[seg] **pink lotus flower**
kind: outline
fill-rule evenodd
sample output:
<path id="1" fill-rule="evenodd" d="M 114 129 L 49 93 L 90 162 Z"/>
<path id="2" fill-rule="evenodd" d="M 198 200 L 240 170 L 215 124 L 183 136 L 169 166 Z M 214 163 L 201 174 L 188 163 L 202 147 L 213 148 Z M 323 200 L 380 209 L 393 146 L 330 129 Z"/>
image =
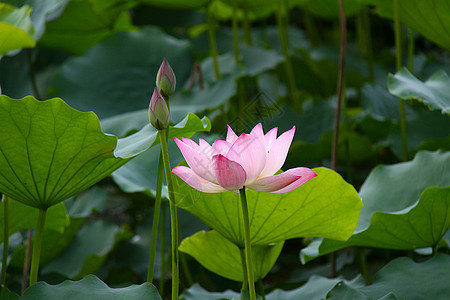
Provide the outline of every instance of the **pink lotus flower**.
<path id="1" fill-rule="evenodd" d="M 244 187 L 258 191 L 280 193 L 288 192 L 300 186 L 317 175 L 312 170 L 302 167 L 290 169 L 278 175 L 274 175 L 281 168 L 284 163 L 295 132 L 295 126 L 282 134 L 277 138 L 277 127 L 264 134 L 261 123 L 258 123 L 249 134 L 243 134 L 238 137 L 229 125 L 226 140 L 216 140 L 211 147 L 205 140 L 200 139 L 198 144 L 191 140 L 184 138 L 182 140 L 174 139 L 190 168 L 183 166 L 176 167 L 171 171 L 192 187 L 202 192 L 215 193 L 230 191 L 237 192 Z"/>

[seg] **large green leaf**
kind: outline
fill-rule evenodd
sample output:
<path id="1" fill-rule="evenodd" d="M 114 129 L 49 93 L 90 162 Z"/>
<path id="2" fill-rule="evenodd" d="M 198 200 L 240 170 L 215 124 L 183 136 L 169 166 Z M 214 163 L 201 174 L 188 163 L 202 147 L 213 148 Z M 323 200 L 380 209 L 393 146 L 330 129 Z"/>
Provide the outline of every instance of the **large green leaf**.
<path id="1" fill-rule="evenodd" d="M 0 168 L 0 191 L 20 202 L 38 208 L 47 208 L 62 201 L 94 184 L 152 145 L 155 138 L 136 142 L 130 137 L 117 143 L 117 137 L 105 134 L 101 131 L 98 118 L 93 112 L 83 113 L 69 107 L 62 99 L 54 99 L 46 101 L 38 101 L 31 96 L 20 99 L 12 99 L 3 95 L 0 98 Z"/>
<path id="2" fill-rule="evenodd" d="M 422 263 L 417 263 L 406 257 L 400 257 L 390 262 L 375 275 L 373 283 L 369 286 L 365 286 L 363 278 L 359 277 L 351 282 L 339 282 L 330 292 L 327 296 L 333 299 L 429 299 L 444 300 L 448 298 L 448 283 L 450 280 L 450 276 L 448 271 L 450 266 L 450 257 L 445 254 L 439 254 L 434 257 Z M 348 293 L 355 294 L 362 298 L 343 298 L 339 297 L 344 288 Z"/>
<path id="3" fill-rule="evenodd" d="M 56 19 L 51 21 L 46 24 L 46 31 L 39 41 L 39 45 L 43 47 L 64 51 L 76 55 L 80 55 L 103 39 L 113 34 L 118 30 L 126 30 L 131 28 L 126 11 L 122 13 L 122 7 L 116 7 L 100 12 L 96 11 L 89 0 L 73 0 L 66 5 L 62 14 Z"/>
<path id="4" fill-rule="evenodd" d="M 15 8 L 14 6 L 3 3 L 0 3 L 0 57 L 13 50 L 23 48 L 35 47 L 35 42 L 33 38 L 34 32 L 30 17 L 31 9 L 29 6 L 25 5 L 20 8 Z"/>
<path id="5" fill-rule="evenodd" d="M 306 248 L 301 251 L 301 257 L 302 261 L 307 262 L 315 257 L 329 253 L 350 246 L 362 246 L 382 248 L 407 250 L 408 249 L 419 249 L 437 245 L 449 228 L 450 224 L 450 209 L 449 205 L 450 201 L 450 187 L 429 187 L 424 191 L 417 204 L 412 207 L 397 213 L 375 212 L 372 214 L 371 223 L 367 229 L 357 232 L 346 242 L 325 239 L 321 241 L 315 241 Z"/>
<path id="6" fill-rule="evenodd" d="M 342 280 L 338 279 L 330 279 L 313 275 L 304 286 L 294 290 L 287 291 L 276 289 L 264 297 L 268 300 L 302 300 L 321 299 L 325 299 L 328 292 L 337 284 Z M 237 299 L 233 297 L 239 296 L 236 292 L 228 290 L 222 293 L 212 293 L 205 290 L 199 285 L 195 284 L 184 292 L 182 295 L 185 300 L 195 300 L 199 299 L 206 300 L 229 299 Z"/>
<path id="7" fill-rule="evenodd" d="M 156 175 L 159 159 L 160 147 L 153 147 L 120 169 L 113 173 L 113 179 L 123 190 L 129 193 L 134 192 L 145 192 L 154 195 L 156 190 Z M 211 125 L 209 119 L 205 117 L 201 120 L 195 114 L 189 114 L 184 120 L 169 129 L 169 150 L 171 161 L 173 167 L 183 159 L 173 140 L 175 137 L 179 138 L 184 137 L 189 138 L 197 132 L 211 130 Z M 144 148 L 148 139 L 152 146 L 160 141 L 156 129 L 148 125 L 132 136 L 122 139 L 125 141 L 136 138 L 136 143 L 142 143 Z M 162 195 L 166 195 L 166 190 L 164 187 Z"/>
<path id="8" fill-rule="evenodd" d="M 234 244 L 212 229 L 211 231 L 201 231 L 183 240 L 179 246 L 179 250 L 193 256 L 202 266 L 215 273 L 226 278 L 237 281 L 243 281 L 243 275 L 241 257 L 239 248 Z M 254 277 L 256 281 L 263 279 L 272 268 L 276 261 L 284 245 L 284 240 L 274 245 L 256 247 L 252 247 L 254 267 Z"/>
<path id="9" fill-rule="evenodd" d="M 437 0 L 429 0 L 425 1 L 421 0 L 398 0 L 399 21 L 406 25 L 442 47 L 448 50 L 450 49 L 450 6 L 447 1 Z M 362 0 L 366 2 L 377 6 L 377 12 L 383 17 L 393 19 L 393 0 Z"/>
<path id="10" fill-rule="evenodd" d="M 118 300 L 143 299 L 156 300 L 161 300 L 157 290 L 152 284 L 146 283 L 139 285 L 133 285 L 122 288 L 110 288 L 94 275 L 90 275 L 79 281 L 66 281 L 57 285 L 50 285 L 44 282 L 39 282 L 27 289 L 25 293 L 18 299 L 23 300 L 34 300 L 38 299 L 55 300 L 59 300 L 63 299 L 68 300 L 89 299 L 102 300 L 109 300 L 113 299 Z"/>
<path id="11" fill-rule="evenodd" d="M 248 190 L 247 194 L 250 219 L 250 234 L 253 245 L 264 245 L 292 238 L 309 236 L 326 237 L 342 240 L 349 238 L 355 227 L 358 215 L 362 205 L 361 200 L 354 188 L 343 180 L 340 175 L 328 169 L 322 168 L 314 169 L 318 176 L 291 192 L 279 194 L 275 193 L 265 193 Z M 241 205 L 238 194 L 230 192 L 211 194 L 202 193 L 192 188 L 178 178 L 178 191 L 177 204 L 199 218 L 212 228 L 237 245 L 244 246 Z"/>
<path id="12" fill-rule="evenodd" d="M 415 77 L 404 67 L 402 70 L 394 75 L 389 74 L 388 79 L 388 88 L 390 93 L 402 99 L 409 100 L 414 99 L 424 103 L 426 105 L 432 110 L 439 110 L 443 113 L 450 114 L 450 79 L 445 71 L 439 71 L 433 74 L 427 81 L 423 82 Z"/>
<path id="13" fill-rule="evenodd" d="M 325 299 L 327 294 L 329 290 L 335 286 L 339 281 L 339 279 L 330 279 L 318 276 L 312 275 L 305 285 L 299 288 L 294 290 L 288 291 L 277 289 L 272 292 L 266 296 L 266 300 L 297 300 L 320 299 Z"/>
<path id="14" fill-rule="evenodd" d="M 36 229 L 39 211 L 31 207 L 14 200 L 10 199 L 8 207 L 9 207 L 9 236 L 18 231 L 28 229 Z M 65 227 L 69 225 L 69 218 L 67 214 L 65 206 L 62 202 L 48 209 L 47 216 L 47 220 L 45 224 L 45 228 L 61 232 L 63 232 Z M 0 228 L 4 228 L 4 204 L 3 200 L 0 204 L 0 217 Z M 4 233 L 1 229 L 0 236 L 0 243 L 2 243 L 4 239 Z"/>
<path id="15" fill-rule="evenodd" d="M 349 246 L 365 246 L 395 249 L 417 249 L 436 245 L 449 228 L 449 189 L 450 181 L 447 168 L 450 162 L 450 152 L 439 152 L 419 152 L 413 161 L 390 166 L 382 166 L 373 170 L 362 187 L 360 193 L 364 205 L 360 215 L 356 231 L 348 241 L 342 242 L 326 239 L 315 241 L 301 251 L 301 260 L 306 262 L 318 256 Z"/>
<path id="16" fill-rule="evenodd" d="M 49 264 L 41 270 L 42 274 L 58 273 L 72 279 L 80 279 L 89 274 L 95 273 L 103 263 L 109 253 L 119 241 L 120 241 L 131 234 L 124 232 L 124 229 L 114 224 L 100 220 L 85 224 L 77 234 L 65 251 Z"/>
<path id="17" fill-rule="evenodd" d="M 94 110 L 100 118 L 108 117 L 127 112 L 148 108 L 158 69 L 164 57 L 168 60 L 176 74 L 178 87 L 182 87 L 189 75 L 192 61 L 189 51 L 190 45 L 188 41 L 175 39 L 154 27 L 146 27 L 134 32 L 118 32 L 113 36 L 102 41 L 80 57 L 69 59 L 63 64 L 59 73 L 55 78 L 50 93 L 63 99 L 74 108 L 84 111 Z"/>

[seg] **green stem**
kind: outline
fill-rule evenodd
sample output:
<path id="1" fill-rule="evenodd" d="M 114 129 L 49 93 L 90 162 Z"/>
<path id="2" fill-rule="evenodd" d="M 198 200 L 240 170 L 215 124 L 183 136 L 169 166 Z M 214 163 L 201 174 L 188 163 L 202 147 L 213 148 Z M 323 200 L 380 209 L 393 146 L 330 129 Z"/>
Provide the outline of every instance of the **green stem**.
<path id="1" fill-rule="evenodd" d="M 412 29 L 413 28 L 408 27 L 408 42 L 409 40 L 408 47 L 408 68 L 411 73 L 414 73 L 414 33 Z"/>
<path id="2" fill-rule="evenodd" d="M 370 275 L 368 269 L 365 251 L 364 252 L 364 248 L 357 247 L 359 248 L 356 249 L 358 258 L 360 271 L 364 278 L 366 285 L 370 285 L 371 284 L 371 280 Z"/>
<path id="3" fill-rule="evenodd" d="M 159 291 L 162 298 L 164 299 L 164 291 L 166 268 L 166 256 L 165 231 L 166 207 L 165 203 L 162 203 L 161 210 L 161 231 L 160 235 L 161 255 L 161 270 L 159 282 Z"/>
<path id="4" fill-rule="evenodd" d="M 44 228 L 47 209 L 39 209 L 39 213 L 37 226 L 34 238 L 31 267 L 30 276 L 30 286 L 34 285 L 37 281 L 38 273 L 39 269 L 40 255 L 42 244 Z"/>
<path id="5" fill-rule="evenodd" d="M 210 54 L 213 60 L 214 69 L 216 78 L 216 80 L 220 80 L 220 74 L 218 60 L 218 53 L 214 29 L 214 17 L 210 6 L 209 5 L 207 13 L 208 33 L 210 48 Z"/>
<path id="6" fill-rule="evenodd" d="M 243 40 L 245 44 L 250 45 L 252 44 L 251 29 L 249 14 L 248 3 L 249 5 L 249 0 L 244 0 L 244 5 L 243 9 L 244 9 L 243 29 Z"/>
<path id="7" fill-rule="evenodd" d="M 250 300 L 256 300 L 255 286 L 254 279 L 253 267 L 252 258 L 252 253 L 250 235 L 250 229 L 249 220 L 248 207 L 246 198 L 245 187 L 240 190 L 240 195 L 242 207 L 243 219 L 244 226 L 245 244 L 246 263 L 247 267 L 248 281 L 249 292 L 250 296 Z"/>
<path id="8" fill-rule="evenodd" d="M 167 142 L 166 129 L 162 129 L 164 130 L 159 130 L 161 146 L 162 150 L 164 167 L 168 189 L 169 195 L 169 201 L 171 221 L 171 232 L 172 254 L 172 300 L 178 300 L 179 284 L 179 272 L 178 235 L 178 230 L 177 209 L 175 203 L 175 195 L 173 185 L 172 176 L 168 152 Z"/>
<path id="9" fill-rule="evenodd" d="M 433 245 L 432 248 L 432 256 L 436 256 L 438 252 L 438 243 L 435 244 L 437 245 Z"/>
<path id="10" fill-rule="evenodd" d="M 155 260 L 156 248 L 156 243 L 157 239 L 159 222 L 161 202 L 162 186 L 164 171 L 164 167 L 163 162 L 162 153 L 160 152 L 157 177 L 156 196 L 154 210 L 152 227 L 150 245 L 149 261 L 147 277 L 147 282 L 152 283 L 153 281 Z"/>
<path id="11" fill-rule="evenodd" d="M 395 34 L 396 56 L 396 64 L 397 72 L 401 71 L 402 65 L 402 59 L 401 36 L 401 26 L 399 18 L 398 0 L 393 0 L 394 21 L 395 27 Z M 408 157 L 406 123 L 404 103 L 403 99 L 399 99 L 400 121 L 401 134 L 402 146 L 403 160 L 407 161 Z"/>
<path id="12" fill-rule="evenodd" d="M 247 267 L 245 255 L 245 249 L 241 247 L 239 247 L 239 250 L 241 258 L 241 263 L 243 271 L 243 279 L 242 290 L 248 290 L 248 280 Z"/>
<path id="13" fill-rule="evenodd" d="M 298 102 L 296 89 L 295 78 L 289 53 L 288 29 L 287 16 L 287 11 L 284 0 L 277 0 L 277 21 L 279 34 L 280 38 L 280 42 L 285 60 L 285 65 L 286 73 L 288 81 L 288 86 L 289 92 L 294 102 Z"/>
<path id="14" fill-rule="evenodd" d="M 0 285 L 5 285 L 6 281 L 6 272 L 8 260 L 9 237 L 9 201 L 8 197 L 4 194 L 3 193 L 4 213 L 4 232 L 3 237 L 4 235 L 3 248 L 2 269 L 1 274 Z"/>
<path id="15" fill-rule="evenodd" d="M 234 52 L 236 64 L 237 63 L 239 62 L 239 46 L 238 27 L 237 8 L 237 0 L 233 0 L 232 3 L 233 12 L 232 19 L 233 40 Z"/>

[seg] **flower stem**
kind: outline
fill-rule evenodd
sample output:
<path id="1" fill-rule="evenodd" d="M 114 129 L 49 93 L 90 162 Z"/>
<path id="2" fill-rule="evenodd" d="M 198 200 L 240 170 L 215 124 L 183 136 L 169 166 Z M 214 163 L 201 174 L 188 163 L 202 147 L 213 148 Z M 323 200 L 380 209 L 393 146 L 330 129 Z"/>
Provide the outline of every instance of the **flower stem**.
<path id="1" fill-rule="evenodd" d="M 169 201 L 171 221 L 171 233 L 172 255 L 172 300 L 178 300 L 179 284 L 179 272 L 178 237 L 178 228 L 177 209 L 175 203 L 175 195 L 173 185 L 172 176 L 168 152 L 166 130 L 167 132 L 167 129 L 159 130 L 161 146 L 163 156 L 163 160 L 165 172 L 169 195 Z"/>
<path id="2" fill-rule="evenodd" d="M 250 298 L 250 300 L 256 300 L 256 296 L 255 289 L 253 269 L 252 258 L 252 253 L 250 235 L 250 229 L 249 220 L 248 207 L 246 198 L 245 187 L 240 190 L 240 196 L 241 200 L 244 225 L 245 245 L 246 263 L 247 267 L 248 283 Z"/>
<path id="3" fill-rule="evenodd" d="M 239 247 L 240 254 L 241 258 L 241 262 L 243 271 L 243 279 L 242 290 L 248 290 L 248 280 L 247 267 L 245 255 L 245 249 L 241 247 Z"/>
<path id="4" fill-rule="evenodd" d="M 401 71 L 402 65 L 402 58 L 401 35 L 401 24 L 399 19 L 399 15 L 398 0 L 393 0 L 394 21 L 395 27 L 395 35 L 396 57 L 396 64 L 397 72 Z M 406 125 L 405 111 L 403 99 L 399 99 L 400 120 L 400 124 L 402 145 L 403 160 L 406 161 L 408 157 Z"/>
<path id="5" fill-rule="evenodd" d="M 151 234 L 150 245 L 149 261 L 147 277 L 147 282 L 152 283 L 153 281 L 155 260 L 156 246 L 158 231 L 160 212 L 161 202 L 162 186 L 164 171 L 164 167 L 163 163 L 162 152 L 160 152 L 157 177 L 156 195 L 155 202 Z"/>
<path id="6" fill-rule="evenodd" d="M 214 17 L 212 12 L 210 6 L 208 8 L 207 15 L 208 33 L 210 48 L 210 54 L 213 60 L 214 69 L 216 78 L 216 80 L 220 80 L 220 74 L 218 62 L 218 53 L 214 29 Z"/>
<path id="7" fill-rule="evenodd" d="M 159 283 L 159 291 L 162 298 L 164 299 L 164 294 L 165 288 L 164 290 L 166 271 L 166 251 L 165 236 L 166 236 L 165 232 L 166 222 L 165 224 L 166 214 L 166 207 L 165 203 L 162 203 L 161 210 L 161 226 L 160 233 L 161 255 L 161 269 Z"/>
<path id="8" fill-rule="evenodd" d="M 8 197 L 4 194 L 3 193 L 4 214 L 4 233 L 3 250 L 2 267 L 0 283 L 0 285 L 5 285 L 6 281 L 6 277 L 7 261 L 8 257 L 9 239 L 9 201 Z"/>
<path id="9" fill-rule="evenodd" d="M 45 208 L 43 209 L 39 209 L 39 213 L 37 226 L 34 238 L 32 257 L 30 277 L 30 286 L 34 285 L 37 281 L 38 273 L 39 269 L 40 255 L 42 244 L 43 235 L 46 215 L 47 209 Z"/>

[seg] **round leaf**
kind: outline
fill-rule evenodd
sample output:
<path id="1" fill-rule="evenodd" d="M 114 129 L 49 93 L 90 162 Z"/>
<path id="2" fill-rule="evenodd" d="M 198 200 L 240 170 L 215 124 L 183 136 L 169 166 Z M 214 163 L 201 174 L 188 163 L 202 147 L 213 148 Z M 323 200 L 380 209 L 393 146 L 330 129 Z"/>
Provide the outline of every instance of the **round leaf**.
<path id="1" fill-rule="evenodd" d="M 0 191 L 12 198 L 25 204 L 38 208 L 47 208 L 60 202 L 96 183 L 124 164 L 134 156 L 150 147 L 154 140 L 132 144 L 129 140 L 120 142 L 116 149 L 117 137 L 105 134 L 101 131 L 98 118 L 93 112 L 83 113 L 73 109 L 60 99 L 54 99 L 46 101 L 39 101 L 30 96 L 22 99 L 12 99 L 3 95 L 0 98 L 0 166 Z M 116 158 L 114 150 L 122 156 Z"/>
<path id="2" fill-rule="evenodd" d="M 323 168 L 314 169 L 318 176 L 291 192 L 279 194 L 275 193 L 265 193 L 248 190 L 247 195 L 249 209 L 251 241 L 253 245 L 267 245 L 271 243 L 293 238 L 309 236 L 322 237 L 327 237 L 340 240 L 347 240 L 355 228 L 362 203 L 355 189 L 349 184 L 344 181 L 340 175 L 331 170 Z M 211 194 L 202 193 L 192 188 L 178 178 L 177 205 L 195 215 L 212 228 L 237 245 L 243 246 L 244 242 L 241 206 L 238 194 L 230 192 Z"/>
<path id="3" fill-rule="evenodd" d="M 86 299 L 107 300 L 121 300 L 138 299 L 161 300 L 156 287 L 149 283 L 145 283 L 140 285 L 133 285 L 123 288 L 110 288 L 94 275 L 89 275 L 80 281 L 66 281 L 57 285 L 50 285 L 44 282 L 39 282 L 27 289 L 25 293 L 20 298 L 20 300 L 33 300 L 38 299 L 55 300 L 59 300 L 63 299 L 68 300 Z"/>
<path id="4" fill-rule="evenodd" d="M 306 262 L 317 256 L 326 254 L 336 250 L 351 246 L 365 246 L 395 249 L 417 249 L 436 245 L 449 228 L 449 212 L 450 180 L 447 167 L 450 163 L 450 152 L 439 152 L 420 152 L 413 161 L 390 166 L 382 166 L 373 170 L 362 187 L 360 193 L 364 206 L 361 212 L 357 228 L 352 237 L 347 242 L 342 242 L 325 239 L 314 242 L 301 251 L 301 260 Z"/>
<path id="5" fill-rule="evenodd" d="M 388 79 L 388 88 L 390 93 L 402 99 L 410 100 L 411 99 L 415 99 L 425 104 L 432 110 L 439 110 L 443 113 L 450 114 L 450 79 L 445 71 L 438 71 L 431 76 L 425 83 L 414 77 L 405 67 L 402 70 L 394 75 L 389 74 Z"/>

